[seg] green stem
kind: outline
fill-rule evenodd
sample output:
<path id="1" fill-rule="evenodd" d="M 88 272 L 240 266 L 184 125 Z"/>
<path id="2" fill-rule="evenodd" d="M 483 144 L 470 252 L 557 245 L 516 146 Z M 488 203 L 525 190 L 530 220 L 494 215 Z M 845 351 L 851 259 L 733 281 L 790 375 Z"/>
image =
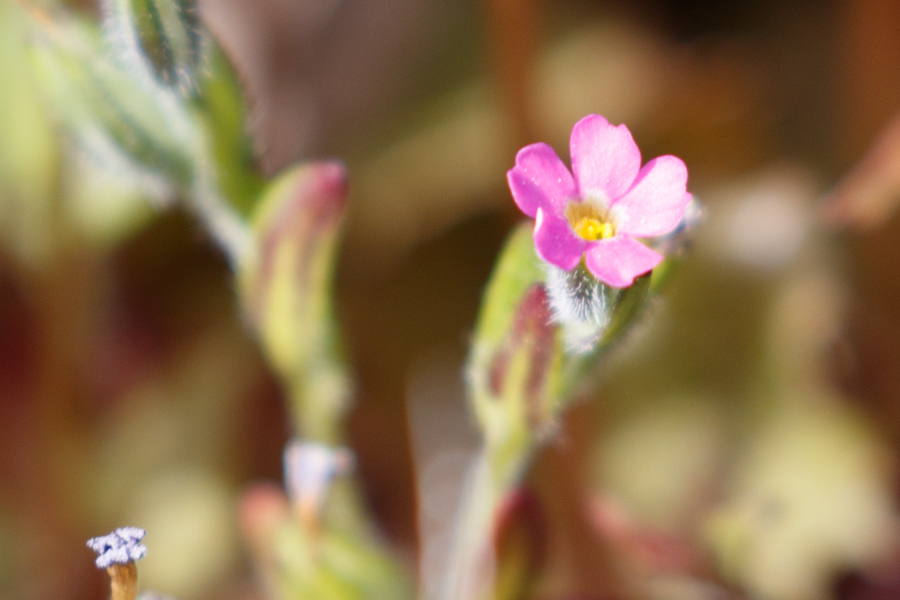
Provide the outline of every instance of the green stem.
<path id="1" fill-rule="evenodd" d="M 486 600 L 494 597 L 494 575 L 497 563 L 497 558 L 494 543 L 496 517 L 505 498 L 517 485 L 528 462 L 533 446 L 530 440 L 524 440 L 514 448 L 502 448 L 486 445 L 474 460 L 470 469 L 455 529 L 456 534 L 439 600 Z"/>
<path id="2" fill-rule="evenodd" d="M 242 254 L 252 248 L 250 228 L 238 214 L 224 199 L 219 192 L 212 175 L 203 168 L 195 180 L 189 195 L 189 207 L 200 219 L 209 233 L 228 257 L 230 264 L 234 267 L 241 258 Z"/>

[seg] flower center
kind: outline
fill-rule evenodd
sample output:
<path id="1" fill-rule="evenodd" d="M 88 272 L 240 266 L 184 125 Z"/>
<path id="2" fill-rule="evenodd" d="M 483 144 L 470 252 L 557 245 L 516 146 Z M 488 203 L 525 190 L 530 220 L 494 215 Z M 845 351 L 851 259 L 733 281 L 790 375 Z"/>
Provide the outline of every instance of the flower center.
<path id="1" fill-rule="evenodd" d="M 615 236 L 615 227 L 606 209 L 590 199 L 580 202 L 570 202 L 566 208 L 565 215 L 575 233 L 584 239 L 591 241 L 606 239 Z"/>
<path id="2" fill-rule="evenodd" d="M 613 236 L 614 232 L 611 224 L 607 222 L 602 222 L 597 219 L 586 217 L 582 217 L 573 227 L 574 231 L 583 238 L 589 240 L 605 239 Z"/>

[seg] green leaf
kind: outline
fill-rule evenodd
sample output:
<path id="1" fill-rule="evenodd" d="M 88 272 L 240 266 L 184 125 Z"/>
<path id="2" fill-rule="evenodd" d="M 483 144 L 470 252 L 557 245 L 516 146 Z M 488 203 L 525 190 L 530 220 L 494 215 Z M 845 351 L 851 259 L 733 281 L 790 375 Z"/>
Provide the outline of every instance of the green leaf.
<path id="1" fill-rule="evenodd" d="M 244 215 L 249 215 L 259 197 L 263 187 L 263 178 L 259 173 L 253 144 L 246 127 L 248 109 L 243 94 L 240 79 L 231 62 L 220 46 L 211 39 L 206 67 L 201 74 L 198 94 L 195 100 L 195 109 L 199 120 L 205 128 L 209 152 L 215 162 L 219 188 L 222 194 L 237 211 Z"/>
<path id="2" fill-rule="evenodd" d="M 483 298 L 473 343 L 484 344 L 497 344 L 507 332 L 515 308 L 525 291 L 533 284 L 544 281 L 544 272 L 542 263 L 535 253 L 532 238 L 532 223 L 528 222 L 520 225 L 511 233 L 500 255 Z"/>
<path id="3" fill-rule="evenodd" d="M 106 56 L 96 26 L 71 19 L 41 24 L 38 39 L 32 47 L 32 58 L 39 81 L 63 123 L 93 157 L 116 170 L 132 169 L 136 173 L 165 181 L 176 188 L 185 189 L 189 187 L 194 175 L 194 157 L 197 151 L 197 135 L 189 116 L 173 96 L 154 94 Z"/>
<path id="4" fill-rule="evenodd" d="M 111 42 L 118 47 L 120 60 L 127 69 L 149 75 L 159 83 L 184 96 L 191 96 L 196 91 L 198 75 L 202 65 L 205 34 L 200 22 L 198 9 L 194 0 L 109 0 L 103 4 L 107 24 L 106 29 Z"/>

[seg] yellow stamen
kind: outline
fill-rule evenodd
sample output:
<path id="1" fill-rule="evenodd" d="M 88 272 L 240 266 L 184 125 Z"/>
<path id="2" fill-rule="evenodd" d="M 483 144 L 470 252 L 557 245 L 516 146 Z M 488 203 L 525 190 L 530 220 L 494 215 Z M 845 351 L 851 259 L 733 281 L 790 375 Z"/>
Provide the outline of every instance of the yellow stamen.
<path id="1" fill-rule="evenodd" d="M 582 217 L 574 224 L 574 231 L 581 237 L 587 240 L 592 240 L 605 239 L 613 236 L 614 232 L 611 224 L 607 222 L 603 222 L 595 218 L 589 217 Z"/>

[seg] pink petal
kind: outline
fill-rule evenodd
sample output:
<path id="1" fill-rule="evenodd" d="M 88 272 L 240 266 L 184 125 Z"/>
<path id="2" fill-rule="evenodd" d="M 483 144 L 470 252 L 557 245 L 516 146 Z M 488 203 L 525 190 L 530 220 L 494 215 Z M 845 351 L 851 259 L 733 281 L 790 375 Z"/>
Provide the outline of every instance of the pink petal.
<path id="1" fill-rule="evenodd" d="M 612 203 L 618 232 L 628 236 L 641 237 L 662 235 L 674 229 L 680 221 L 691 197 L 686 191 L 687 169 L 682 160 L 674 156 L 662 156 L 648 162 L 641 170 L 633 187 L 623 196 Z"/>
<path id="2" fill-rule="evenodd" d="M 560 218 L 539 208 L 537 212 L 534 233 L 535 250 L 541 259 L 565 270 L 571 270 L 578 264 L 588 242 L 573 232 L 566 218 Z"/>
<path id="3" fill-rule="evenodd" d="M 597 115 L 588 115 L 577 122 L 573 128 L 570 140 L 570 151 L 574 175 L 582 198 L 591 196 L 611 200 L 618 198 L 630 188 L 640 168 L 641 158 L 640 152 L 629 131 L 625 125 L 614 126 L 608 123 L 604 117 Z"/>
<path id="4" fill-rule="evenodd" d="M 596 277 L 610 286 L 620 288 L 630 286 L 633 282 L 634 278 L 648 272 L 662 261 L 663 256 L 634 239 L 620 234 L 610 238 L 593 243 L 586 251 L 585 257 L 588 270 Z"/>
<path id="5" fill-rule="evenodd" d="M 538 209 L 542 208 L 553 214 L 561 215 L 568 200 L 576 198 L 576 188 L 572 175 L 551 147 L 543 143 L 535 143 L 521 149 L 516 155 L 516 166 L 508 171 L 507 178 L 514 200 L 522 212 L 531 217 L 535 217 Z"/>

